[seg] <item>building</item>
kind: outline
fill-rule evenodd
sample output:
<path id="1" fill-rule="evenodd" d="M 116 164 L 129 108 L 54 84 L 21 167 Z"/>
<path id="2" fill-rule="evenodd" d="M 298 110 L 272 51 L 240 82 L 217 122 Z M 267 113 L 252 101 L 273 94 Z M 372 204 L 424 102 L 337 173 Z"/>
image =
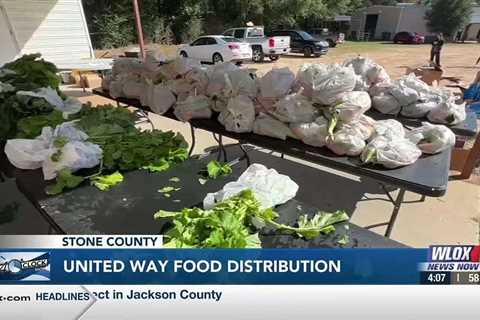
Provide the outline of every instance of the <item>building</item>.
<path id="1" fill-rule="evenodd" d="M 425 6 L 414 4 L 406 4 L 400 3 L 395 6 L 377 5 L 359 9 L 352 17 L 351 21 L 350 34 L 351 38 L 359 40 L 391 40 L 396 33 L 402 31 L 406 31 L 417 32 L 427 34 L 428 32 L 425 19 L 426 10 Z"/>
<path id="2" fill-rule="evenodd" d="M 358 40 L 391 40 L 396 33 L 401 31 L 416 32 L 426 35 L 430 33 L 427 26 L 427 22 L 425 18 L 426 11 L 426 7 L 418 4 L 404 3 L 400 3 L 395 6 L 376 5 L 360 9 L 351 17 L 350 38 Z M 480 6 L 474 5 L 470 23 L 464 29 L 459 31 L 458 39 L 470 41 L 480 39 Z"/>
<path id="3" fill-rule="evenodd" d="M 0 0 L 0 41 L 1 45 L 0 56 L 0 65 L 12 60 L 24 54 L 40 52 L 44 58 L 55 63 L 61 68 L 62 64 L 93 58 L 93 50 L 84 14 L 81 0 Z"/>

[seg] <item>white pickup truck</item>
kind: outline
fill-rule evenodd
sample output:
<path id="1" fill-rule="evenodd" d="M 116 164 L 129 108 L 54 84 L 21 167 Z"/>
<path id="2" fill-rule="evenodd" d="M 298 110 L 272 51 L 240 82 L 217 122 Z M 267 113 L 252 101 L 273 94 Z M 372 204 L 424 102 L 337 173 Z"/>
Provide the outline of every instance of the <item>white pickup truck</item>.
<path id="1" fill-rule="evenodd" d="M 266 37 L 264 33 L 264 28 L 259 26 L 255 26 L 251 27 L 234 28 L 226 30 L 222 35 L 234 37 L 242 41 L 250 44 L 252 48 L 252 60 L 255 62 L 260 62 L 264 60 L 264 57 L 268 57 L 271 61 L 275 61 L 279 59 L 280 55 L 290 53 L 290 37 L 284 36 Z"/>

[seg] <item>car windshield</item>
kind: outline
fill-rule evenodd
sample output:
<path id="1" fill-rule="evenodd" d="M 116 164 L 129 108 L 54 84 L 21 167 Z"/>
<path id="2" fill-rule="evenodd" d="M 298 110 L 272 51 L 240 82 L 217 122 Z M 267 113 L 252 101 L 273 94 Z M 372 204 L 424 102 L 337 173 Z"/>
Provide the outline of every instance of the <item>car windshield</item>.
<path id="1" fill-rule="evenodd" d="M 315 40 L 310 34 L 304 31 L 298 31 L 298 34 L 305 40 Z"/>
<path id="2" fill-rule="evenodd" d="M 242 41 L 238 39 L 233 37 L 222 37 L 221 39 L 226 42 L 228 43 L 233 42 L 240 42 Z"/>

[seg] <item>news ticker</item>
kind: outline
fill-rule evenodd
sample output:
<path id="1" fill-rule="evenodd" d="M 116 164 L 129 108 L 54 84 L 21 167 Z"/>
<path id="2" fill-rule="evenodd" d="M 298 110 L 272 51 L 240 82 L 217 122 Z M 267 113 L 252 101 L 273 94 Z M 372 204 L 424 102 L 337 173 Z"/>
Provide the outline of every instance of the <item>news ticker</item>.
<path id="1" fill-rule="evenodd" d="M 480 284 L 480 246 L 432 246 L 426 249 L 403 248 L 399 249 L 367 249 L 361 248 L 345 249 L 162 249 L 162 237 L 149 235 L 113 235 L 57 236 L 0 236 L 0 284 L 30 284 L 34 283 L 53 284 L 247 284 L 428 284 Z"/>

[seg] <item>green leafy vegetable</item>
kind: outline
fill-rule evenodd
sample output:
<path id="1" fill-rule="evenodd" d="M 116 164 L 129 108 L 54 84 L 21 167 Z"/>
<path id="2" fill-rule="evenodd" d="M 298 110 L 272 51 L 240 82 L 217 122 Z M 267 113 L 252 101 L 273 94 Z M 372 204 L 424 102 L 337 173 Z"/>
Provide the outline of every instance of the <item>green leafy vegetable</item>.
<path id="1" fill-rule="evenodd" d="M 124 178 L 122 174 L 117 171 L 113 173 L 114 174 L 99 176 L 95 176 L 89 179 L 94 186 L 103 191 L 109 190 L 112 187 L 122 182 Z"/>
<path id="2" fill-rule="evenodd" d="M 344 234 L 337 242 L 339 244 L 343 246 L 347 245 L 350 241 L 350 238 L 348 234 Z"/>
<path id="3" fill-rule="evenodd" d="M 46 127 L 50 127 L 54 128 L 58 125 L 68 120 L 64 119 L 62 112 L 54 110 L 54 111 L 48 114 L 31 116 L 20 119 L 17 125 L 17 133 L 16 137 L 19 138 L 29 139 L 33 139 L 40 135 L 43 128 Z"/>
<path id="4" fill-rule="evenodd" d="M 177 188 L 169 186 L 165 187 L 162 187 L 164 188 L 158 190 L 158 192 L 163 193 L 169 193 L 177 191 L 178 191 L 182 188 Z"/>
<path id="5" fill-rule="evenodd" d="M 167 218 L 173 220 L 173 227 L 167 232 L 166 236 L 169 240 L 165 247 L 190 248 L 200 247 L 237 248 L 260 248 L 260 240 L 257 231 L 266 226 L 273 227 L 276 231 L 292 233 L 307 239 L 313 239 L 322 233 L 327 234 L 335 231 L 334 224 L 348 220 L 348 215 L 342 211 L 331 213 L 320 212 L 311 219 L 304 215 L 299 218 L 297 228 L 275 222 L 279 215 L 271 209 L 262 210 L 259 203 L 255 198 L 251 190 L 244 190 L 237 195 L 217 204 L 214 208 L 207 210 L 196 208 L 186 208 L 179 212 L 159 211 L 154 215 L 155 219 Z M 164 191 L 172 191 L 170 188 Z"/>
<path id="6" fill-rule="evenodd" d="M 261 217 L 268 216 L 272 216 L 272 209 L 261 210 L 258 202 L 254 197 L 252 191 L 246 190 L 240 193 L 236 196 L 228 199 L 220 203 L 210 210 L 205 210 L 198 208 L 186 208 L 179 212 L 158 211 L 155 215 L 155 219 L 168 218 L 173 218 L 174 227 L 166 234 L 170 241 L 165 245 L 169 247 L 185 248 L 198 247 L 241 248 L 256 248 L 260 247 L 260 242 L 257 234 L 251 222 L 252 218 L 257 216 Z"/>
<path id="7" fill-rule="evenodd" d="M 346 212 L 340 210 L 333 213 L 324 212 L 320 212 L 316 214 L 313 218 L 309 219 L 307 215 L 303 215 L 299 217 L 298 223 L 298 227 L 294 227 L 286 225 L 275 223 L 277 222 L 269 221 L 279 230 L 283 230 L 295 233 L 309 240 L 317 237 L 321 234 L 327 234 L 335 232 L 334 224 L 350 220 Z"/>
<path id="8" fill-rule="evenodd" d="M 176 183 L 180 182 L 180 179 L 177 177 L 173 177 L 168 180 L 171 182 L 175 182 Z"/>
<path id="9" fill-rule="evenodd" d="M 232 169 L 230 165 L 228 164 L 223 164 L 218 162 L 218 161 L 213 160 L 208 163 L 207 167 L 208 177 L 212 179 L 216 179 L 221 176 L 226 176 L 232 173 Z"/>
<path id="10" fill-rule="evenodd" d="M 58 172 L 57 176 L 56 183 L 47 187 L 46 192 L 50 195 L 55 195 L 63 192 L 65 188 L 71 189 L 76 187 L 83 182 L 85 178 L 80 176 L 73 175 L 69 169 L 63 169 Z"/>

